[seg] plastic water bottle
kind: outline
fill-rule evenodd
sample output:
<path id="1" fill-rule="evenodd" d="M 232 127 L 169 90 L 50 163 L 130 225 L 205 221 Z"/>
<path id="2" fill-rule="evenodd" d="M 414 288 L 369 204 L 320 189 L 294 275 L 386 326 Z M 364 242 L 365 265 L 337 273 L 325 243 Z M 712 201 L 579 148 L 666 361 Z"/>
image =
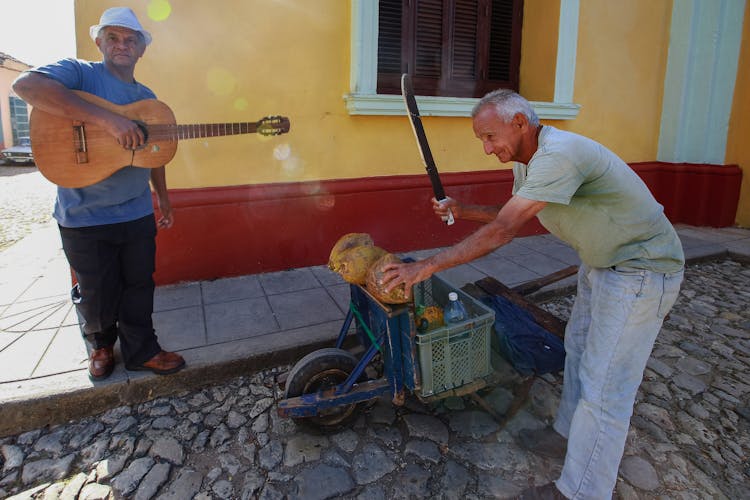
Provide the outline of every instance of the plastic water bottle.
<path id="1" fill-rule="evenodd" d="M 449 297 L 449 301 L 444 310 L 444 321 L 449 324 L 454 323 L 458 323 L 464 321 L 468 316 L 467 312 L 463 304 L 459 301 L 457 292 L 450 292 L 448 296 Z"/>

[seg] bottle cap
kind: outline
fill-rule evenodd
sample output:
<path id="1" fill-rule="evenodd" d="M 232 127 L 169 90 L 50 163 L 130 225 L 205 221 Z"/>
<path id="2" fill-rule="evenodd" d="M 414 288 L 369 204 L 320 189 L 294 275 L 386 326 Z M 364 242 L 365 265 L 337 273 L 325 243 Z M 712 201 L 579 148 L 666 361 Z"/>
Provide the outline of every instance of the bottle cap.
<path id="1" fill-rule="evenodd" d="M 454 301 L 458 300 L 458 296 L 456 292 L 449 292 L 449 294 L 448 296 L 450 301 Z"/>

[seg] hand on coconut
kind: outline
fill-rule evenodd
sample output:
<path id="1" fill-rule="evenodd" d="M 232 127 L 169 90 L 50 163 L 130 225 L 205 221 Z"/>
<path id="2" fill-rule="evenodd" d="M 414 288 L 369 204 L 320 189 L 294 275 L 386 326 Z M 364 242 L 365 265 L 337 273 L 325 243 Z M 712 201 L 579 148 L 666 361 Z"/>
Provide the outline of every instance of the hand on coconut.
<path id="1" fill-rule="evenodd" d="M 405 287 L 404 293 L 407 299 L 410 298 L 413 285 L 427 279 L 433 274 L 428 265 L 427 261 L 420 261 L 411 263 L 391 263 L 383 267 L 383 282 L 388 293 L 403 283 Z"/>

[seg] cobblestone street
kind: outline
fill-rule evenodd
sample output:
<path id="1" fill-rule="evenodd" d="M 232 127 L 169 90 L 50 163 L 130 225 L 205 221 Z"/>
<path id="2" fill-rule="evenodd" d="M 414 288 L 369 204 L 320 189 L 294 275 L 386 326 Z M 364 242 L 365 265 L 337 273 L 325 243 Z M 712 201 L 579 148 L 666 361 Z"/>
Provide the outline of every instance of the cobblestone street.
<path id="1" fill-rule="evenodd" d="M 250 374 L 227 383 L 134 406 L 120 406 L 100 415 L 0 439 L 1 456 L 0 497 L 105 499 L 110 498 L 244 499 L 403 498 L 510 498 L 529 484 L 544 484 L 558 475 L 562 463 L 525 452 L 514 442 L 518 429 L 540 427 L 553 419 L 563 379 L 557 375 L 535 380 L 529 401 L 504 428 L 468 399 L 453 398 L 429 407 L 412 398 L 400 409 L 381 399 L 351 425 L 333 434 L 320 434 L 277 416 L 275 402 L 283 395 L 276 379 L 288 366 L 257 374 Z M 615 496 L 622 499 L 657 498 L 750 498 L 750 381 L 747 374 L 750 367 L 750 266 L 729 260 L 690 265 L 681 295 L 658 339 L 638 396 Z M 498 413 L 506 413 L 521 380 L 502 360 L 494 360 L 502 383 L 482 395 Z M 561 317 L 567 317 L 573 299 L 564 296 L 542 305 Z"/>
<path id="2" fill-rule="evenodd" d="M 35 166 L 0 166 L 0 230 L 0 251 L 6 248 L 31 233 L 36 228 L 51 221 L 56 189 L 54 185 L 45 179 Z"/>
<path id="3" fill-rule="evenodd" d="M 528 485 L 545 483 L 557 477 L 563 463 L 528 453 L 515 443 L 519 429 L 541 427 L 553 420 L 562 384 L 561 374 L 535 379 L 527 404 L 503 427 L 469 398 L 451 398 L 429 406 L 412 397 L 400 408 L 383 399 L 364 409 L 353 423 L 333 433 L 322 433 L 277 416 L 276 405 L 284 393 L 278 382 L 290 367 L 282 366 L 259 373 L 251 373 L 222 384 L 134 405 L 117 407 L 101 414 L 0 439 L 0 498 L 89 499 L 129 498 L 272 499 L 511 498 Z M 636 402 L 615 496 L 624 499 L 750 498 L 750 307 L 750 264 L 722 259 L 688 266 L 681 294 L 658 338 Z M 34 167 L 0 167 L 0 252 L 50 220 L 55 188 Z M 497 413 L 506 414 L 523 381 L 502 359 L 495 357 L 494 363 L 500 383 L 481 394 Z M 568 317 L 573 297 L 559 297 L 540 305 L 562 318 Z"/>

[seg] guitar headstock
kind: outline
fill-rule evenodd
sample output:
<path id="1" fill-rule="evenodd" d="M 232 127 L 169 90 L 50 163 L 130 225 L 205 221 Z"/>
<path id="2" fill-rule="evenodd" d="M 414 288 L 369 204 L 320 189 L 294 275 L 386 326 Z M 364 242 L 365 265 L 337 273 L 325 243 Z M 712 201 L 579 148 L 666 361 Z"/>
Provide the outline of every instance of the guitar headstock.
<path id="1" fill-rule="evenodd" d="M 257 133 L 266 136 L 271 136 L 280 135 L 289 132 L 290 128 L 290 122 L 287 117 L 279 116 L 267 116 L 258 121 L 257 126 Z"/>

